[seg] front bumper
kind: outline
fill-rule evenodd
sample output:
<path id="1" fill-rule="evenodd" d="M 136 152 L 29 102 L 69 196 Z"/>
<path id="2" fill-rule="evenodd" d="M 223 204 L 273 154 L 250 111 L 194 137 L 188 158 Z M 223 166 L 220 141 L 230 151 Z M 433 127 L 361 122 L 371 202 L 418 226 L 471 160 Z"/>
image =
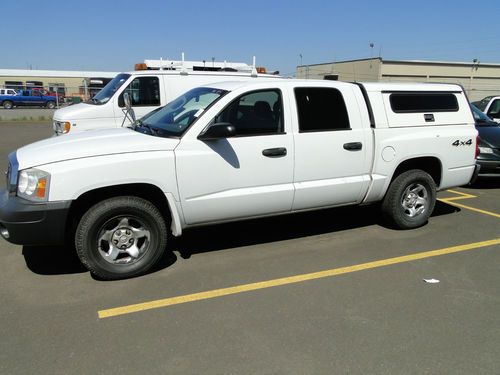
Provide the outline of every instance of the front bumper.
<path id="1" fill-rule="evenodd" d="M 64 243 L 66 230 L 66 220 L 70 209 L 71 201 L 48 202 L 42 203 L 34 203 L 18 197 L 10 195 L 6 189 L 0 189 L 0 232 L 3 238 L 12 243 L 22 245 L 61 245 Z"/>

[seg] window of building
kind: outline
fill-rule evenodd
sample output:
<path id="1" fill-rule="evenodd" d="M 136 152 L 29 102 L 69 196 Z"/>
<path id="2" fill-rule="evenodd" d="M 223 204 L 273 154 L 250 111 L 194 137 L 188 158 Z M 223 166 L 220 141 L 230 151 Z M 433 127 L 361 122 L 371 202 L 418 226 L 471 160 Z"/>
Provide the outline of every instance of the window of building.
<path id="1" fill-rule="evenodd" d="M 24 83 L 20 81 L 5 81 L 5 86 L 6 88 L 10 88 L 16 90 L 23 90 L 24 88 Z"/>
<path id="2" fill-rule="evenodd" d="M 160 106 L 160 94 L 159 81 L 158 77 L 140 77 L 133 80 L 120 96 L 119 99 L 119 107 L 124 107 L 125 106 L 123 98 L 123 94 L 126 92 L 129 94 L 131 101 L 132 106 Z"/>
<path id="3" fill-rule="evenodd" d="M 339 90 L 333 88 L 323 87 L 299 87 L 294 89 L 299 120 L 299 132 L 306 132 L 330 131 L 339 130 L 346 130 L 350 129 L 349 119 L 345 102 L 342 95 Z"/>
<path id="4" fill-rule="evenodd" d="M 65 95 L 66 93 L 65 84 L 63 83 L 49 83 L 48 86 L 48 91 L 51 92 L 57 92 L 57 94 L 61 95 Z"/>
<path id="5" fill-rule="evenodd" d="M 26 81 L 26 87 L 27 89 L 38 88 L 43 88 L 43 82 L 39 81 Z"/>
<path id="6" fill-rule="evenodd" d="M 392 110 L 397 113 L 441 112 L 448 112 L 459 111 L 458 102 L 456 96 L 452 93 L 422 93 L 416 92 L 414 93 L 392 93 L 390 96 L 390 101 Z"/>
<path id="7" fill-rule="evenodd" d="M 283 127 L 282 108 L 281 91 L 272 89 L 274 90 L 265 90 L 252 92 L 244 95 L 236 99 L 215 118 L 215 123 L 226 122 L 230 123 L 236 128 L 236 136 L 265 135 L 283 133 Z"/>

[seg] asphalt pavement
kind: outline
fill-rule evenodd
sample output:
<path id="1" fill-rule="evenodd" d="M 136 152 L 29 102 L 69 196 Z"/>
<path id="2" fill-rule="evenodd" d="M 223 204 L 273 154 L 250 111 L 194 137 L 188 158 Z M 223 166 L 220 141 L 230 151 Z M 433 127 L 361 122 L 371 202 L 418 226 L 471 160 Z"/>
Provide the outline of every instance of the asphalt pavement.
<path id="1" fill-rule="evenodd" d="M 200 228 L 187 231 L 181 238 L 170 238 L 169 250 L 155 271 L 145 276 L 121 281 L 105 282 L 96 280 L 81 266 L 70 248 L 19 247 L 0 239 L 0 374 L 394 374 L 500 374 L 500 178 L 479 180 L 476 185 L 439 193 L 440 200 L 428 224 L 415 230 L 400 231 L 387 228 L 381 223 L 377 207 L 351 207 Z M 4 168 L 8 151 L 25 144 L 51 135 L 50 123 L 0 123 L 0 167 Z"/>

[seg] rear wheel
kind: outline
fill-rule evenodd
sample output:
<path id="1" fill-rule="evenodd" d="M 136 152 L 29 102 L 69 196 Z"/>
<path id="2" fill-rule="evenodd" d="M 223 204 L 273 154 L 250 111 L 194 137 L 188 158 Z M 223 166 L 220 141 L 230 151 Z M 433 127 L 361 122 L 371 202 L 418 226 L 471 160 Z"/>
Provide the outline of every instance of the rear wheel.
<path id="1" fill-rule="evenodd" d="M 48 103 L 47 101 L 46 107 L 50 109 L 56 108 L 55 107 L 55 102 L 51 101 L 49 101 Z"/>
<path id="2" fill-rule="evenodd" d="M 75 237 L 76 251 L 82 263 L 95 275 L 102 279 L 121 279 L 140 275 L 149 271 L 157 262 L 165 250 L 167 238 L 167 229 L 164 218 L 157 208 L 151 202 L 134 196 L 123 196 L 108 199 L 98 203 L 89 209 L 82 217 L 77 227 Z"/>
<path id="3" fill-rule="evenodd" d="M 434 208 L 436 199 L 436 186 L 432 177 L 427 173 L 421 170 L 411 170 L 403 173 L 394 179 L 391 184 L 382 203 L 382 213 L 387 222 L 396 227 L 402 229 L 410 229 L 419 227 L 425 224 L 430 216 Z"/>
<path id="4" fill-rule="evenodd" d="M 13 107 L 13 102 L 12 102 L 8 100 L 7 100 L 3 102 L 3 107 L 6 109 L 12 109 Z"/>

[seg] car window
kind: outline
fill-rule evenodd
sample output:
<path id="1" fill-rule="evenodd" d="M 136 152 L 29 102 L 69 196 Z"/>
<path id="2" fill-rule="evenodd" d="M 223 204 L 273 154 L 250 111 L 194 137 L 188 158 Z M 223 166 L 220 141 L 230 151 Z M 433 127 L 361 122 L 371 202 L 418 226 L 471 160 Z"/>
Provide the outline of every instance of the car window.
<path id="1" fill-rule="evenodd" d="M 294 89 L 297 106 L 297 110 L 299 119 L 299 132 L 314 132 L 323 131 L 346 130 L 350 129 L 349 119 L 344 99 L 340 91 L 334 88 L 318 87 L 299 87 Z"/>
<path id="2" fill-rule="evenodd" d="M 500 118 L 500 99 L 495 99 L 488 110 L 488 115 L 491 117 L 496 118 Z"/>
<path id="3" fill-rule="evenodd" d="M 128 93 L 130 97 L 132 106 L 160 106 L 160 98 L 159 77 L 138 77 L 133 80 L 124 91 Z M 119 99 L 119 106 L 124 108 L 123 92 Z"/>
<path id="4" fill-rule="evenodd" d="M 270 90 L 265 90 L 255 91 L 244 95 L 237 98 L 220 113 L 215 117 L 214 122 L 217 123 L 225 122 L 230 123 L 235 127 L 236 132 L 236 136 L 266 135 L 283 133 L 283 126 L 282 103 L 281 92 L 275 88 Z"/>

